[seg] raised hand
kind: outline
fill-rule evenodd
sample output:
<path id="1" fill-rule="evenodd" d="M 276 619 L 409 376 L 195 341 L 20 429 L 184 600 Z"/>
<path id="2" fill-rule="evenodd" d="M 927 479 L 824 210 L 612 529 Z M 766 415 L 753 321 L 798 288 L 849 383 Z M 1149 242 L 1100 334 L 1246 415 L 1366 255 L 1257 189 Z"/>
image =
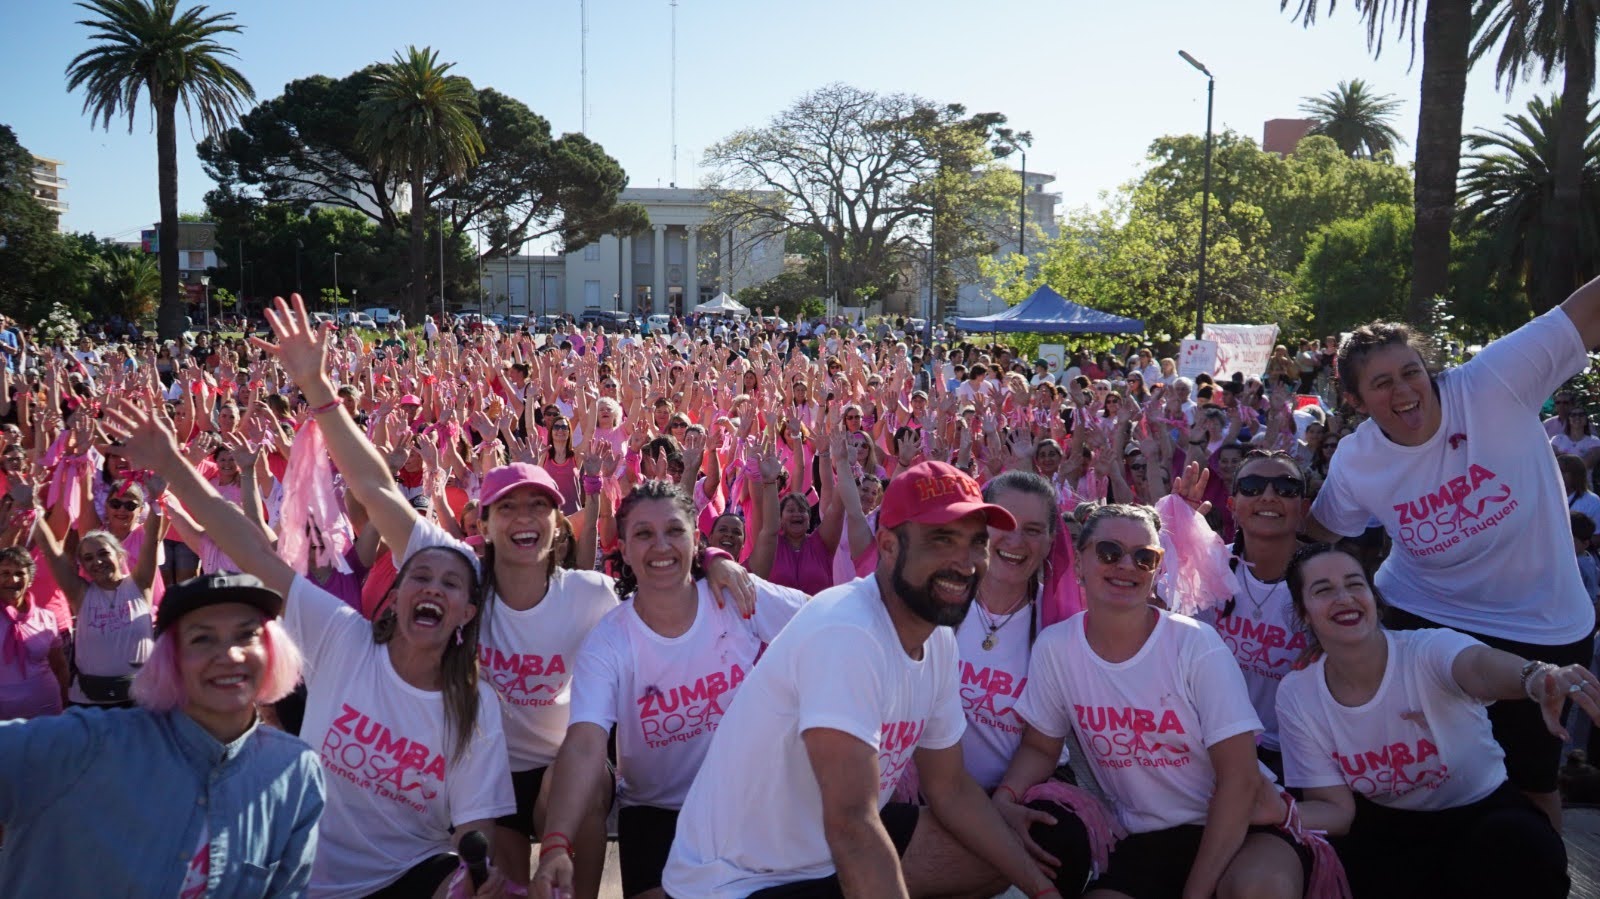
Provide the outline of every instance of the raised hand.
<path id="1" fill-rule="evenodd" d="M 251 345 L 276 358 L 293 381 L 303 390 L 325 379 L 324 370 L 328 349 L 328 333 L 325 328 L 312 324 L 300 295 L 294 293 L 287 302 L 281 297 L 275 298 L 275 308 L 266 310 L 265 315 L 277 339 L 276 345 L 253 336 L 249 338 Z"/>
<path id="2" fill-rule="evenodd" d="M 106 409 L 106 425 L 112 435 L 123 441 L 119 450 L 134 469 L 158 470 L 181 457 L 170 424 L 150 412 L 131 399 L 125 399 L 114 407 Z"/>
<path id="3" fill-rule="evenodd" d="M 1181 475 L 1172 485 L 1172 492 L 1184 500 L 1200 514 L 1205 516 L 1211 509 L 1211 504 L 1203 500 L 1210 477 L 1209 469 L 1192 460 L 1185 467 Z"/>

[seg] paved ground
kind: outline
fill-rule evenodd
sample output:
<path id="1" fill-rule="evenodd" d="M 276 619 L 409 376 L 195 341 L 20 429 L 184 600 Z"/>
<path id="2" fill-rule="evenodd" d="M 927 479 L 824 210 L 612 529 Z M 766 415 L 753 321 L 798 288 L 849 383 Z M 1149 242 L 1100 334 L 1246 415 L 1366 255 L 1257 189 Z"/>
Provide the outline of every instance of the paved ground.
<path id="1" fill-rule="evenodd" d="M 1600 899 L 1600 808 L 1567 809 L 1566 815 L 1565 834 L 1569 855 L 1569 867 L 1573 881 L 1570 899 Z M 623 899 L 616 855 L 616 846 L 614 842 L 608 845 L 606 876 L 601 893 L 601 899 Z M 1020 891 L 1013 889 L 996 899 L 1026 899 Z"/>

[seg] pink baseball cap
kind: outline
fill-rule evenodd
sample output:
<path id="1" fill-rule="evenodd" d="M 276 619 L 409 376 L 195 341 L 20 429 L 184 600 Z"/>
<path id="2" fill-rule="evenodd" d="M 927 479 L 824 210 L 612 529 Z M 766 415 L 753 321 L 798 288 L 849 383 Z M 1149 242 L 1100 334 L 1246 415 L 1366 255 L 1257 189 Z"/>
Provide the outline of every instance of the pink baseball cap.
<path id="1" fill-rule="evenodd" d="M 944 524 L 980 511 L 985 513 L 990 526 L 1003 530 L 1013 530 L 1017 526 L 1014 517 L 1000 506 L 983 502 L 980 487 L 974 479 L 955 467 L 943 462 L 929 461 L 908 468 L 891 480 L 883 496 L 879 514 L 879 529 L 890 529 L 907 522 L 935 525 Z"/>
<path id="2" fill-rule="evenodd" d="M 531 487 L 546 495 L 558 507 L 564 504 L 564 497 L 551 475 L 539 466 L 527 463 L 518 462 L 493 469 L 485 476 L 480 493 L 481 507 L 487 507 L 515 489 Z"/>
<path id="3" fill-rule="evenodd" d="M 406 406 L 404 405 L 421 406 L 422 402 L 420 398 L 413 394 L 404 394 L 399 400 L 399 405 Z"/>

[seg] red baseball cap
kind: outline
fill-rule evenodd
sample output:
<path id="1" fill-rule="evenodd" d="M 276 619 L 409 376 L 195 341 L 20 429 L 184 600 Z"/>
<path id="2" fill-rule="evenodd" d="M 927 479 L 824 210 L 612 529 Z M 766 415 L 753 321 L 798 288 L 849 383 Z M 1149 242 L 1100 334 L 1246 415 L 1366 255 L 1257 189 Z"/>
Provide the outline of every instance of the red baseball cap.
<path id="1" fill-rule="evenodd" d="M 879 528 L 892 528 L 907 522 L 936 525 L 948 523 L 976 512 L 985 512 L 989 526 L 1004 530 L 1013 530 L 1017 526 L 1014 517 L 1003 507 L 983 502 L 980 487 L 973 478 L 953 466 L 943 462 L 929 461 L 908 468 L 891 480 L 883 496 L 879 514 Z"/>
<path id="2" fill-rule="evenodd" d="M 546 495 L 559 508 L 565 500 L 559 488 L 549 473 L 540 466 L 519 462 L 495 468 L 485 476 L 480 493 L 480 504 L 486 508 L 513 490 L 524 487 L 531 487 Z"/>

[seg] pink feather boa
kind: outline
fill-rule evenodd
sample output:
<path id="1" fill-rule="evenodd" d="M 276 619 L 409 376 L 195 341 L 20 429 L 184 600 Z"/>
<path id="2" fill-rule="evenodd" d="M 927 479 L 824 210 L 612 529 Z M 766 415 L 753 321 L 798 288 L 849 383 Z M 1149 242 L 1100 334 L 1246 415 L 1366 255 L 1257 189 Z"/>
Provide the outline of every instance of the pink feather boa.
<path id="1" fill-rule="evenodd" d="M 1162 523 L 1160 541 L 1166 553 L 1157 581 L 1171 611 L 1190 616 L 1223 603 L 1240 591 L 1239 582 L 1229 564 L 1229 553 L 1222 541 L 1201 516 L 1181 497 L 1170 494 L 1156 501 L 1155 508 Z"/>
<path id="2" fill-rule="evenodd" d="M 341 573 L 349 573 L 350 569 L 344 558 L 346 535 L 344 528 L 338 526 L 343 515 L 336 493 L 325 440 L 316 421 L 312 418 L 299 430 L 290 453 L 290 458 L 283 480 L 283 501 L 279 532 L 279 555 L 297 571 L 308 571 L 312 564 L 328 565 Z M 314 523 L 323 534 L 324 542 L 318 558 L 310 559 L 311 547 L 306 531 L 309 523 Z"/>

